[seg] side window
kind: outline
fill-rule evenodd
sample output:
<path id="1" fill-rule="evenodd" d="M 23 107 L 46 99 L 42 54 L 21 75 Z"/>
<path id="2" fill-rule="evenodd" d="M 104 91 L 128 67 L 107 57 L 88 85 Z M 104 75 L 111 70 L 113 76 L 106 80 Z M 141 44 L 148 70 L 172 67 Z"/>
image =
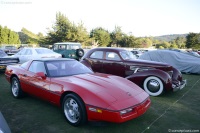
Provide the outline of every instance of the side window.
<path id="1" fill-rule="evenodd" d="M 72 44 L 71 47 L 71 49 L 75 49 L 75 50 L 80 48 L 80 46 L 78 45 Z"/>
<path id="2" fill-rule="evenodd" d="M 63 50 L 67 49 L 66 48 L 66 45 L 65 44 L 61 45 L 63 44 L 59 45 L 58 44 L 58 49 Z"/>
<path id="3" fill-rule="evenodd" d="M 97 51 L 93 52 L 90 56 L 90 58 L 103 59 L 103 51 Z"/>
<path id="4" fill-rule="evenodd" d="M 23 49 L 20 51 L 15 55 L 24 55 L 26 51 L 26 49 Z"/>
<path id="5" fill-rule="evenodd" d="M 120 61 L 121 60 L 118 54 L 113 52 L 106 52 L 106 58 L 107 60 L 111 60 Z"/>
<path id="6" fill-rule="evenodd" d="M 25 55 L 32 55 L 32 50 L 28 49 L 25 51 Z"/>
<path id="7" fill-rule="evenodd" d="M 44 72 L 46 75 L 46 70 L 43 62 L 37 61 L 33 61 L 29 68 L 29 72 L 30 71 L 34 73 L 40 72 Z"/>
<path id="8" fill-rule="evenodd" d="M 54 45 L 53 48 L 53 50 L 58 50 L 58 45 Z"/>

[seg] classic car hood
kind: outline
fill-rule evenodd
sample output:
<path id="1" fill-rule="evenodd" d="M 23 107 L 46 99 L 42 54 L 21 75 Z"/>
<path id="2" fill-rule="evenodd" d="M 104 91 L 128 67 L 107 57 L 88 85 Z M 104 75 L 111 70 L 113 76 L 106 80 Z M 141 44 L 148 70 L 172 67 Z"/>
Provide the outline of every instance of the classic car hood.
<path id="1" fill-rule="evenodd" d="M 164 68 L 168 70 L 168 69 L 172 69 L 172 66 L 166 63 L 159 62 L 153 61 L 149 61 L 137 59 L 132 59 L 124 61 L 126 64 L 131 65 L 138 66 L 147 67 L 151 67 L 164 70 Z"/>
<path id="2" fill-rule="evenodd" d="M 97 73 L 93 73 L 95 74 L 84 74 L 66 77 L 58 78 L 55 79 L 62 81 L 63 82 L 70 82 L 70 83 L 78 85 L 83 88 L 86 89 L 100 97 L 104 98 L 104 100 L 106 100 L 111 103 L 117 101 L 132 98 L 138 95 L 143 92 L 144 92 L 142 89 L 135 84 L 123 78 L 115 76 L 113 76 L 105 74 Z"/>

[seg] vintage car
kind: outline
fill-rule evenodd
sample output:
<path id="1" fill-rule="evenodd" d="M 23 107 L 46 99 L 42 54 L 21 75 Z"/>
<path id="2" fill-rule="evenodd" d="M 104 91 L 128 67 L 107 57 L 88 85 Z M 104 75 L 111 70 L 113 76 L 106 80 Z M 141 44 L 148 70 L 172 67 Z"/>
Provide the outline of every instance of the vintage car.
<path id="1" fill-rule="evenodd" d="M 99 73 L 95 73 L 81 63 L 73 59 L 59 58 L 61 59 L 48 59 L 32 60 L 24 63 L 20 65 L 12 66 L 7 66 L 5 73 L 6 79 L 10 82 L 11 86 L 12 94 L 15 98 L 23 97 L 24 93 L 27 93 L 48 101 L 56 105 L 61 107 L 64 115 L 68 123 L 74 126 L 78 126 L 90 120 L 90 121 L 95 120 L 113 122 L 119 123 L 127 121 L 135 118 L 145 113 L 150 106 L 151 101 L 148 94 L 138 86 L 130 81 L 124 78 L 112 75 L 105 74 Z"/>
<path id="2" fill-rule="evenodd" d="M 20 62 L 18 63 L 23 63 L 27 61 L 35 59 L 48 58 L 62 58 L 61 54 L 59 54 L 47 48 L 40 47 L 32 48 L 30 47 L 26 47 L 28 48 L 24 48 L 19 52 L 14 55 L 11 56 L 16 57 L 18 57 Z"/>
<path id="3" fill-rule="evenodd" d="M 81 47 L 81 43 L 75 42 L 61 42 L 57 43 L 54 43 L 53 47 L 53 51 L 58 53 L 62 55 L 63 58 L 70 58 L 78 60 L 80 60 L 83 55 L 84 55 L 84 51 Z"/>
<path id="4" fill-rule="evenodd" d="M 154 50 L 145 53 L 139 57 L 139 59 L 153 61 L 161 62 L 170 64 L 171 65 L 183 73 L 187 73 L 187 74 L 191 73 L 192 74 L 200 74 L 200 57 L 192 55 L 187 52 L 175 50 Z"/>
<path id="5" fill-rule="evenodd" d="M 4 51 L 0 49 L 0 70 L 5 70 L 6 66 L 9 65 L 15 64 L 19 63 L 19 58 L 15 57 L 7 56 L 7 55 Z"/>
<path id="6" fill-rule="evenodd" d="M 13 55 L 17 53 L 18 51 L 19 53 L 19 48 L 18 50 L 15 46 L 9 45 L 7 46 L 2 46 L 1 49 L 8 55 Z"/>
<path id="7" fill-rule="evenodd" d="M 187 81 L 183 80 L 180 71 L 179 71 L 170 65 L 168 64 L 156 62 L 139 60 L 135 59 L 132 59 L 132 54 L 131 52 L 121 48 L 95 48 L 90 50 L 85 54 L 81 60 L 81 64 L 82 63 L 95 72 L 105 73 L 110 74 L 117 75 L 128 79 L 144 89 L 149 95 L 153 96 L 157 96 L 161 95 L 164 91 L 165 90 L 171 90 L 175 91 L 181 89 L 185 86 L 186 82 Z"/>

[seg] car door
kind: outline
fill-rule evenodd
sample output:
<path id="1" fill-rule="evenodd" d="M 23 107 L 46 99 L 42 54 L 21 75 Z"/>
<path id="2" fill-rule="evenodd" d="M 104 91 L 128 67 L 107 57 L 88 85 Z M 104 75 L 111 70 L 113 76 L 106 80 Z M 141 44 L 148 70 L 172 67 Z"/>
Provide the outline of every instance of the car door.
<path id="1" fill-rule="evenodd" d="M 123 77 L 125 77 L 125 65 L 122 60 L 118 54 L 119 53 L 113 52 L 106 52 L 105 55 L 105 60 L 103 62 L 103 68 L 105 72 L 103 73 L 111 74 Z"/>
<path id="2" fill-rule="evenodd" d="M 49 93 L 49 88 L 51 81 L 50 83 L 50 78 L 46 77 L 47 78 L 43 78 L 39 76 L 38 77 L 36 73 L 40 72 L 44 72 L 46 75 L 46 70 L 44 64 L 44 62 L 40 61 L 33 61 L 30 66 L 27 73 L 26 73 L 21 76 L 23 76 L 23 80 L 26 84 L 26 88 L 24 88 L 25 92 L 29 92 L 27 93 L 34 95 L 43 99 L 47 100 L 49 99 L 50 91 Z"/>
<path id="3" fill-rule="evenodd" d="M 96 72 L 104 72 L 103 66 L 103 62 L 104 58 L 103 60 L 104 54 L 104 52 L 102 51 L 94 51 L 90 56 L 90 57 L 86 59 L 89 63 L 90 64 L 93 71 Z"/>

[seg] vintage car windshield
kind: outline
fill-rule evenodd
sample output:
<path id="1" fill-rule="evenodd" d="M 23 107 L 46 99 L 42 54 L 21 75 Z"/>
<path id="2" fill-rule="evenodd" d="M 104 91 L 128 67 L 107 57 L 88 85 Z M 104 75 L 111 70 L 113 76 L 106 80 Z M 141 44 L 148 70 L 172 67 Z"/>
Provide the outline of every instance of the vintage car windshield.
<path id="1" fill-rule="evenodd" d="M 121 51 L 120 54 L 121 56 L 124 60 L 135 59 L 137 58 L 129 51 Z"/>
<path id="2" fill-rule="evenodd" d="M 93 73 L 92 70 L 91 70 L 81 63 L 75 60 L 70 60 L 62 61 L 64 60 L 61 60 L 57 61 L 50 61 L 46 62 L 47 70 L 49 72 L 49 76 L 52 77 L 61 77 L 75 75 L 90 73 Z"/>

